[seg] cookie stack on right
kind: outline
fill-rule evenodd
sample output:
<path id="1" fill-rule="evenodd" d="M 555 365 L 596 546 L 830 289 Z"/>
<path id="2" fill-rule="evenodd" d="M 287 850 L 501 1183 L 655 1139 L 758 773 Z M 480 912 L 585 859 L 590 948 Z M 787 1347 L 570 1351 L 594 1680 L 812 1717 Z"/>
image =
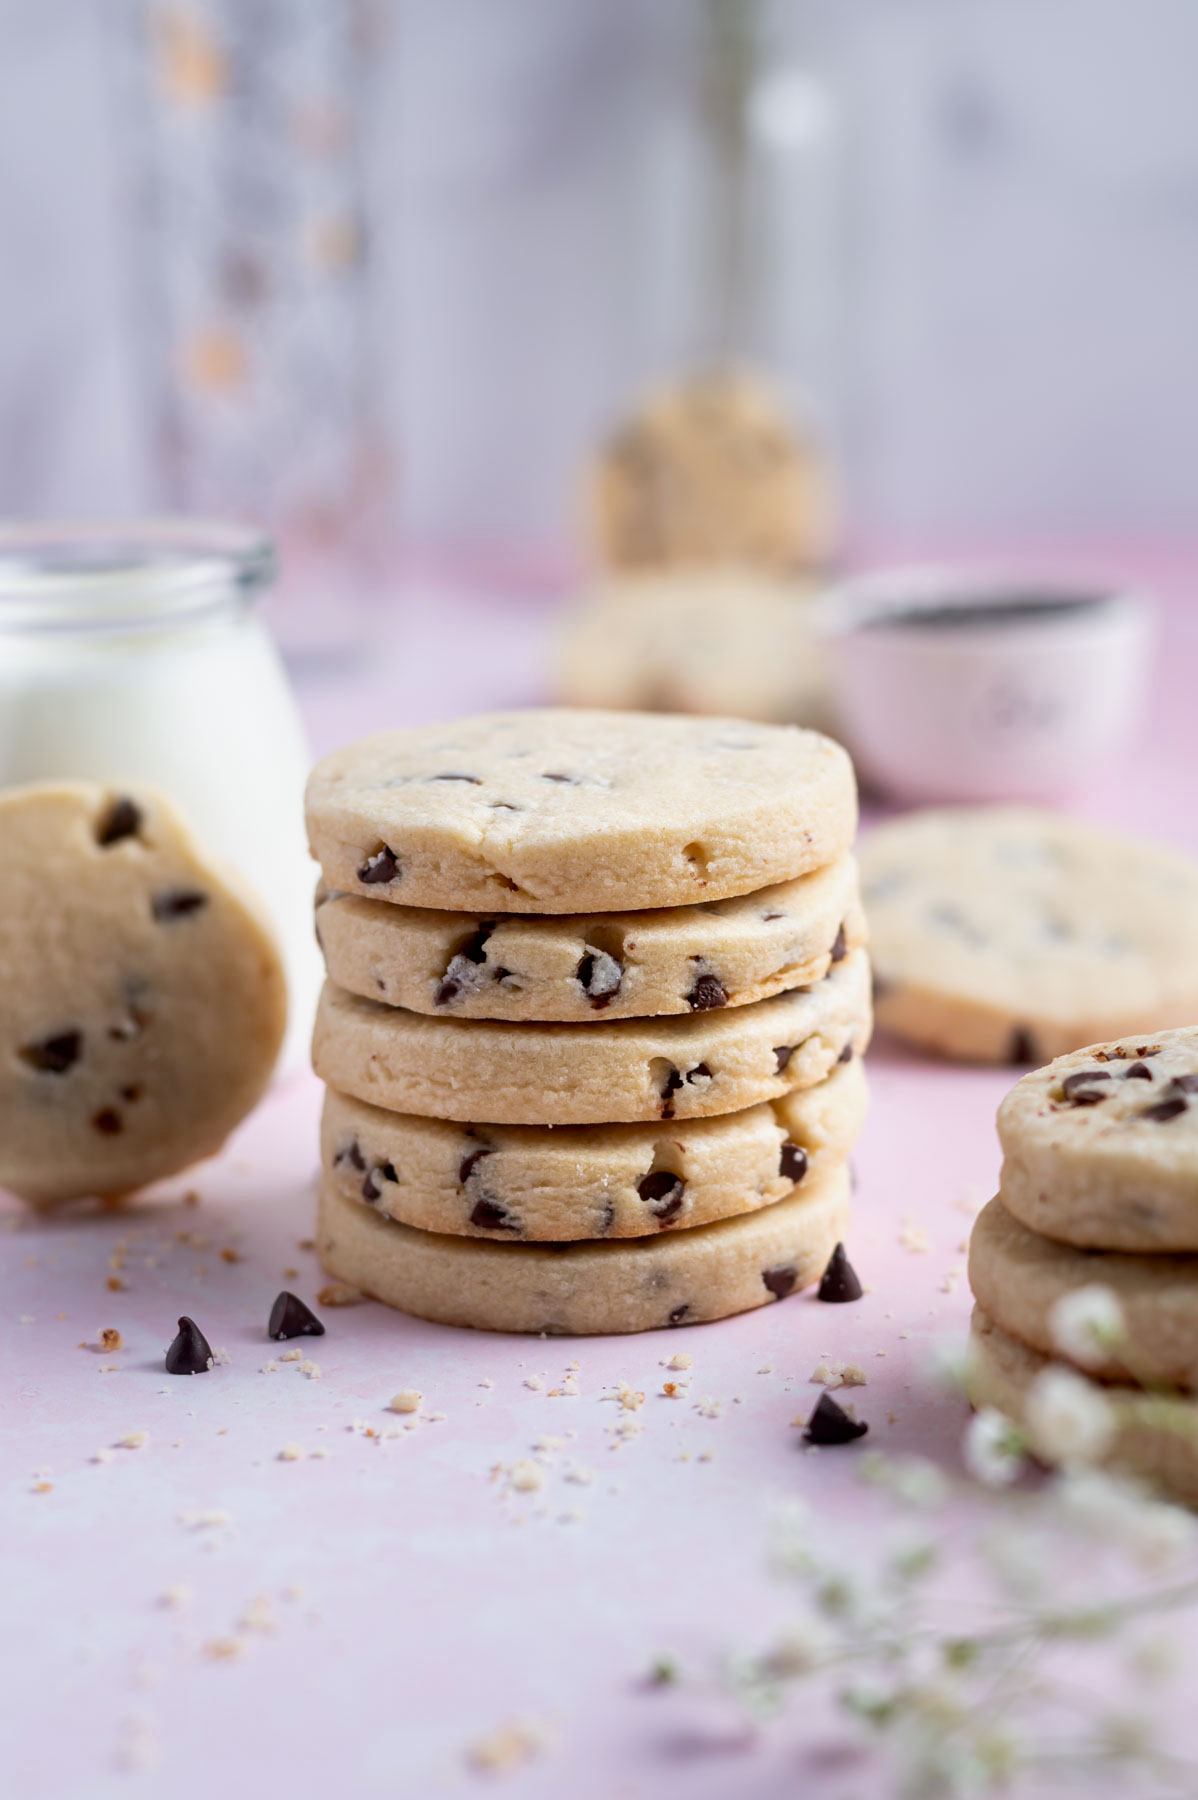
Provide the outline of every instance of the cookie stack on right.
<path id="1" fill-rule="evenodd" d="M 1029 1389 L 1053 1360 L 1075 1358 L 1110 1402 L 1111 1431 L 1100 1458 L 1146 1477 L 1189 1501 L 1198 1501 L 1198 1409 L 1191 1398 L 1198 1389 L 1198 1028 L 1184 1028 L 1070 1052 L 1019 1080 L 999 1108 L 998 1125 L 1004 1156 L 999 1196 L 980 1213 L 970 1243 L 969 1278 L 975 1299 L 968 1384 L 971 1400 L 1025 1420 Z M 1079 1337 L 1067 1322 L 1094 1301 L 1095 1286 L 1110 1291 L 1097 1298 L 1118 1323 L 1105 1340 Z M 1037 1454 L 1054 1461 L 1052 1443 L 1036 1442 Z"/>
<path id="2" fill-rule="evenodd" d="M 854 861 L 855 783 L 846 753 L 816 733 L 730 721 L 557 710 L 492 715 L 447 726 L 381 734 L 325 758 L 308 785 L 308 833 L 323 876 L 316 920 L 330 978 L 319 1011 L 312 1058 L 327 1086 L 318 1244 L 326 1269 L 375 1298 L 430 1319 L 477 1328 L 559 1334 L 622 1332 L 701 1322 L 775 1301 L 819 1279 L 848 1228 L 848 1153 L 864 1120 L 865 1089 L 860 1060 L 870 1029 L 869 971 Z"/>

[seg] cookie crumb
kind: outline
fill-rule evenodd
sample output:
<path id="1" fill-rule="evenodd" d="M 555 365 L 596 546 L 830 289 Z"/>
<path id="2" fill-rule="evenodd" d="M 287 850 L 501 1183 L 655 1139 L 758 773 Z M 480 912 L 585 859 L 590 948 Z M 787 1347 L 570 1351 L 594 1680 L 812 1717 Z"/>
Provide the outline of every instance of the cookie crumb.
<path id="1" fill-rule="evenodd" d="M 317 1303 L 332 1308 L 351 1306 L 364 1302 L 365 1297 L 360 1291 L 345 1283 L 333 1282 L 323 1287 L 317 1294 Z"/>
<path id="2" fill-rule="evenodd" d="M 535 1374 L 526 1377 L 523 1384 L 526 1388 L 535 1391 L 543 1390 L 544 1383 L 541 1377 Z"/>
<path id="3" fill-rule="evenodd" d="M 471 1766 L 480 1771 L 493 1774 L 510 1772 L 522 1766 L 539 1754 L 545 1747 L 544 1734 L 537 1728 L 522 1722 L 512 1722 L 470 1745 L 466 1753 L 466 1759 Z"/>
<path id="4" fill-rule="evenodd" d="M 116 1353 L 124 1348 L 122 1333 L 116 1328 L 108 1327 L 100 1329 L 99 1336 L 100 1349 L 108 1353 Z"/>
<path id="5" fill-rule="evenodd" d="M 290 1462 L 303 1459 L 305 1452 L 299 1444 L 292 1442 L 287 1442 L 278 1453 L 278 1460 Z"/>
<path id="6" fill-rule="evenodd" d="M 693 1354 L 680 1350 L 673 1355 L 664 1366 L 672 1370 L 682 1370 L 691 1369 L 693 1362 Z"/>
<path id="7" fill-rule="evenodd" d="M 281 1353 L 279 1360 L 282 1362 L 301 1362 L 304 1358 L 304 1354 L 302 1350 L 298 1349 L 290 1349 Z"/>
<path id="8" fill-rule="evenodd" d="M 131 1449 L 139 1449 L 148 1446 L 150 1439 L 150 1431 L 143 1429 L 137 1429 L 127 1433 L 117 1440 L 117 1447 Z"/>
<path id="9" fill-rule="evenodd" d="M 184 1583 L 176 1583 L 165 1589 L 161 1597 L 161 1605 L 172 1611 L 184 1611 L 191 1605 L 194 1595 L 192 1588 Z"/>
<path id="10" fill-rule="evenodd" d="M 222 1261 L 229 1264 L 236 1264 L 244 1260 L 241 1254 L 233 1247 L 227 1246 L 220 1249 L 219 1254 Z"/>
<path id="11" fill-rule="evenodd" d="M 423 1397 L 419 1390 L 411 1389 L 405 1389 L 394 1394 L 388 1404 L 391 1411 L 401 1414 L 409 1414 L 416 1413 L 420 1408 Z"/>
<path id="12" fill-rule="evenodd" d="M 106 1279 L 106 1286 L 109 1292 L 118 1292 L 125 1291 L 126 1287 L 125 1281 L 119 1276 L 111 1273 Z"/>
<path id="13" fill-rule="evenodd" d="M 235 1660 L 244 1654 L 247 1647 L 244 1641 L 232 1635 L 209 1639 L 204 1646 L 204 1653 L 213 1660 L 224 1661 Z"/>
<path id="14" fill-rule="evenodd" d="M 509 1472 L 509 1486 L 517 1491 L 535 1491 L 541 1489 L 544 1483 L 544 1476 L 540 1467 L 530 1460 L 524 1459 L 514 1463 Z"/>
<path id="15" fill-rule="evenodd" d="M 315 1361 L 308 1359 L 301 1362 L 298 1371 L 309 1379 L 318 1379 L 322 1377 L 322 1369 Z"/>

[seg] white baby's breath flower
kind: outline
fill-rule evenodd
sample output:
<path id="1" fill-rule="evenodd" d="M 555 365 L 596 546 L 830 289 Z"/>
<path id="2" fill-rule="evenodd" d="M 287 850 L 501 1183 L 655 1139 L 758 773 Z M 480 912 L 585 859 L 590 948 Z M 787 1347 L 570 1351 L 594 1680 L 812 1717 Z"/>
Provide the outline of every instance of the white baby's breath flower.
<path id="1" fill-rule="evenodd" d="M 969 1421 L 962 1443 L 962 1455 L 967 1469 L 975 1479 L 989 1487 L 1001 1487 L 1013 1483 L 1023 1470 L 1025 1445 L 1022 1433 L 1004 1414 L 992 1407 L 983 1407 Z"/>
<path id="2" fill-rule="evenodd" d="M 1059 1463 L 1086 1463 L 1098 1461 L 1110 1445 L 1114 1432 L 1114 1420 L 1108 1401 L 1096 1386 L 1067 1368 L 1054 1364 L 1040 1371 L 1028 1390 L 1025 1412 L 1028 1434 L 1033 1447 L 1048 1461 Z"/>
<path id="3" fill-rule="evenodd" d="M 832 1653 L 837 1641 L 834 1633 L 825 1621 L 809 1614 L 791 1626 L 776 1640 L 764 1659 L 764 1668 L 771 1677 L 781 1680 L 800 1678 L 812 1672 Z"/>
<path id="4" fill-rule="evenodd" d="M 1122 1308 L 1113 1290 L 1099 1283 L 1092 1283 L 1061 1296 L 1053 1304 L 1049 1313 L 1049 1324 L 1053 1343 L 1058 1352 L 1083 1368 L 1099 1368 L 1126 1337 L 1126 1326 Z"/>

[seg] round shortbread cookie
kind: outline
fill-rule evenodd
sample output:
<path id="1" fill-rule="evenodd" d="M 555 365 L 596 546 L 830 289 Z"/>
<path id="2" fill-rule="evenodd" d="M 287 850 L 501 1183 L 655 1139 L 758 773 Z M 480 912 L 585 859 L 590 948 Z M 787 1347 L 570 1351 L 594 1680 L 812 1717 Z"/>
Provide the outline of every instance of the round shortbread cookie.
<path id="1" fill-rule="evenodd" d="M 1036 1064 L 1086 1043 L 1181 1025 L 1198 1018 L 1198 864 L 1164 847 L 1125 839 L 1077 819 L 1031 808 L 940 808 L 911 814 L 873 831 L 859 854 L 876 977 L 878 1026 L 925 1048 L 965 1060 Z"/>
<path id="2" fill-rule="evenodd" d="M 306 803 L 310 846 L 329 888 L 417 907 L 552 914 L 677 906 L 750 892 L 824 866 L 851 847 L 857 805 L 852 765 L 842 748 L 817 733 L 741 721 L 563 709 L 490 714 L 452 724 L 379 734 L 337 751 L 318 764 L 308 783 Z"/>
<path id="3" fill-rule="evenodd" d="M 820 1081 L 837 1063 L 865 1050 L 869 1034 L 869 964 L 864 950 L 852 952 L 814 987 L 775 996 L 748 1007 L 670 1018 L 580 1025 L 438 1020 L 364 999 L 327 983 L 318 1006 L 312 1061 L 319 1077 L 340 1091 L 392 1111 L 472 1122 L 563 1125 L 697 1117 L 737 1111 Z"/>
<path id="4" fill-rule="evenodd" d="M 756 1213 L 664 1235 L 622 1242 L 575 1242 L 555 1246 L 484 1242 L 420 1231 L 387 1218 L 322 1181 L 318 1208 L 317 1251 L 328 1273 L 387 1305 L 445 1324 L 500 1331 L 560 1335 L 624 1333 L 702 1322 L 755 1308 L 795 1292 L 819 1278 L 836 1244 L 846 1237 L 850 1216 L 850 1182 L 845 1166 L 830 1165 L 794 1196 Z"/>
<path id="5" fill-rule="evenodd" d="M 864 940 L 865 925 L 851 856 L 806 876 L 750 895 L 682 908 L 644 912 L 542 918 L 482 916 L 389 905 L 337 893 L 318 895 L 316 927 L 330 978 L 343 989 L 421 1013 L 458 1018 L 580 1022 L 673 1014 L 738 1006 L 816 982 Z"/>
<path id="6" fill-rule="evenodd" d="M 1018 1081 L 999 1106 L 997 1125 L 1004 1156 L 1001 1179 L 1002 1197 L 1009 1210 L 1036 1232 L 1087 1248 L 1134 1251 L 1198 1251 L 1198 1028 L 1186 1028 L 1092 1046 L 1061 1057 Z"/>
<path id="7" fill-rule="evenodd" d="M 1189 1504 L 1198 1503 L 1198 1407 L 1188 1399 L 1160 1398 L 1131 1386 L 1093 1384 L 1112 1407 L 1116 1425 L 1111 1445 L 1100 1462 L 1148 1481 Z M 965 1379 L 968 1398 L 975 1408 L 991 1406 L 1023 1425 L 1027 1393 L 1035 1378 L 1054 1361 L 1002 1330 L 979 1305 L 973 1310 Z M 1054 1461 L 1051 1445 L 1036 1443 L 1036 1456 L 1046 1464 Z"/>
<path id="8" fill-rule="evenodd" d="M 820 628 L 818 603 L 812 586 L 740 567 L 678 569 L 663 573 L 627 575 L 603 582 L 564 618 L 557 666 L 561 700 L 571 705 L 729 716 L 828 729 L 835 715 L 829 659 Z"/>
<path id="9" fill-rule="evenodd" d="M 1122 1309 L 1126 1331 L 1126 1357 L 1114 1354 L 1086 1366 L 1099 1379 L 1163 1384 L 1190 1392 L 1198 1388 L 1198 1255 L 1139 1255 L 1122 1252 L 1088 1252 L 1046 1238 L 1028 1229 L 995 1198 L 982 1211 L 973 1228 L 969 1253 L 969 1282 L 976 1301 L 1001 1329 L 1044 1355 L 1059 1354 L 1052 1338 L 1051 1315 L 1058 1300 L 1097 1283 L 1112 1290 Z"/>
<path id="10" fill-rule="evenodd" d="M 464 1125 L 391 1113 L 327 1090 L 322 1127 L 322 1158 L 327 1182 L 347 1197 L 364 1200 L 381 1213 L 410 1226 L 437 1233 L 537 1241 L 635 1237 L 703 1224 L 772 1205 L 810 1181 L 830 1162 L 843 1163 L 860 1134 L 868 1105 L 864 1064 L 854 1059 L 819 1084 L 739 1113 L 681 1123 L 547 1127 Z"/>
<path id="11" fill-rule="evenodd" d="M 214 1153 L 262 1095 L 279 1050 L 286 1020 L 286 981 L 272 935 L 252 905 L 204 855 L 164 796 L 141 787 L 115 791 L 90 783 L 57 783 L 10 789 L 0 797 L 0 1089 L 0 1184 L 36 1204 L 129 1192 Z"/>
<path id="12" fill-rule="evenodd" d="M 739 370 L 725 368 L 653 391 L 602 450 L 592 478 L 589 507 L 598 556 L 611 567 L 636 568 L 693 563 L 728 563 L 784 569 L 826 561 L 835 536 L 835 514 L 827 465 L 813 447 L 799 441 L 770 385 Z"/>

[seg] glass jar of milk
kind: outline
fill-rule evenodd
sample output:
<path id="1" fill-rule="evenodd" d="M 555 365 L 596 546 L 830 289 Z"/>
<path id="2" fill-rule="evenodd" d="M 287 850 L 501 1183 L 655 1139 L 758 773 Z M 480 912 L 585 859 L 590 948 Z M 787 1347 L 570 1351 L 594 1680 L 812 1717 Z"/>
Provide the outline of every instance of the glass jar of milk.
<path id="1" fill-rule="evenodd" d="M 291 1014 L 283 1067 L 295 1068 L 304 1060 L 320 972 L 311 919 L 314 878 L 305 843 L 302 796 L 309 755 L 295 701 L 276 650 L 252 608 L 274 576 L 274 555 L 269 541 L 239 527 L 179 520 L 128 523 L 0 526 L 0 786 L 61 777 L 153 784 L 172 798 L 201 840 L 249 880 L 275 921 L 289 976 Z"/>

